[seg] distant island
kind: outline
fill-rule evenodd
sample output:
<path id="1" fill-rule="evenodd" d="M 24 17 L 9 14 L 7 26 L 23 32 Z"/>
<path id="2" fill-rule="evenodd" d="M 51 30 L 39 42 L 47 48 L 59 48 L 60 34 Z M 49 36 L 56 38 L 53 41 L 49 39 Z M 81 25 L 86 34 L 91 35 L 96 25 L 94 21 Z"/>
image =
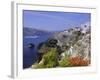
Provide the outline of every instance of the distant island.
<path id="1" fill-rule="evenodd" d="M 38 37 L 38 35 L 49 34 L 50 32 L 49 31 L 41 30 L 33 28 L 24 27 L 23 30 L 23 36 L 33 36 L 37 35 Z"/>

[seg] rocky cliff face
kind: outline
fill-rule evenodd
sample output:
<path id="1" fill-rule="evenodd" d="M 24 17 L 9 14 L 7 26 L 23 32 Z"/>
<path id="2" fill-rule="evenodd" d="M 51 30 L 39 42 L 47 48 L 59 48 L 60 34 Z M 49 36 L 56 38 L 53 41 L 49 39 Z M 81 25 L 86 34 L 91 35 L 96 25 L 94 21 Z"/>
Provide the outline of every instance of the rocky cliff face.
<path id="1" fill-rule="evenodd" d="M 91 38 L 90 29 L 89 23 L 88 25 L 86 24 L 85 24 L 80 27 L 75 27 L 68 30 L 66 30 L 62 32 L 60 32 L 54 35 L 54 38 L 58 40 L 58 45 L 63 46 L 63 45 L 68 46 L 68 49 L 65 50 L 69 53 L 70 51 L 70 55 L 73 56 L 77 56 L 77 55 L 84 59 L 89 59 L 90 61 L 91 55 L 91 50 L 90 52 L 91 48 L 90 46 L 91 42 Z"/>
<path id="2" fill-rule="evenodd" d="M 70 29 L 59 32 L 55 32 L 52 37 L 42 44 L 42 46 L 40 46 L 39 51 L 40 54 L 42 53 L 42 56 L 40 55 L 41 59 L 40 59 L 36 65 L 34 64 L 33 63 L 32 68 L 45 68 L 60 67 L 67 67 L 82 66 L 86 66 L 90 65 L 91 59 L 91 35 L 90 26 L 86 24 L 84 24 L 79 27 L 75 27 Z"/>

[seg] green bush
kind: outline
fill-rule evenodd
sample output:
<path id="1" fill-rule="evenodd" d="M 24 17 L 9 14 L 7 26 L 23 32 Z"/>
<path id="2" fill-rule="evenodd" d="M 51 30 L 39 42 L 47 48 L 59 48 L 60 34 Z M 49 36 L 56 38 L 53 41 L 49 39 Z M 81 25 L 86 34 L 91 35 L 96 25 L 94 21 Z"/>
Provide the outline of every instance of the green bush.
<path id="1" fill-rule="evenodd" d="M 47 48 L 48 47 L 55 48 L 57 46 L 58 40 L 51 38 L 47 40 L 46 43 Z"/>
<path id="2" fill-rule="evenodd" d="M 43 55 L 43 63 L 37 65 L 37 68 L 49 68 L 56 67 L 58 64 L 58 54 L 56 48 L 51 48 L 51 50 L 44 54 L 46 55 Z"/>
<path id="3" fill-rule="evenodd" d="M 66 67 L 70 66 L 70 62 L 65 58 L 63 59 L 59 62 L 59 66 L 62 67 Z"/>
<path id="4" fill-rule="evenodd" d="M 59 66 L 62 67 L 67 67 L 71 66 L 70 62 L 69 61 L 69 55 L 66 55 L 63 59 L 62 58 L 60 62 L 59 60 Z"/>

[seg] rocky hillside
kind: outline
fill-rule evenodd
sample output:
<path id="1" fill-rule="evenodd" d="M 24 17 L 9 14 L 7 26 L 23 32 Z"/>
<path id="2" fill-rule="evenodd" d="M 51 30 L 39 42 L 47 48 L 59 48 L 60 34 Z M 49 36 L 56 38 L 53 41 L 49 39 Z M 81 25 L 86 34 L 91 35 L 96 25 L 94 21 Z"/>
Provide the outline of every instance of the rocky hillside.
<path id="1" fill-rule="evenodd" d="M 91 61 L 91 49 L 90 45 L 91 43 L 91 39 L 90 26 L 86 24 L 84 24 L 79 27 L 70 28 L 70 29 L 59 32 L 55 32 L 53 35 L 53 37 L 49 39 L 45 42 L 40 45 L 38 49 L 39 54 L 40 53 L 39 57 L 40 57 L 37 64 L 33 64 L 32 67 L 33 68 L 45 68 L 60 67 L 69 67 L 82 66 L 86 66 L 90 65 Z"/>
<path id="2" fill-rule="evenodd" d="M 56 33 L 54 36 L 54 38 L 58 40 L 58 45 L 63 46 L 61 47 L 66 46 L 69 48 L 65 50 L 68 52 L 69 54 L 69 51 L 71 56 L 76 56 L 76 55 L 80 56 L 85 59 L 86 57 L 86 59 L 90 59 L 90 49 L 91 51 L 90 43 L 91 39 L 90 28 L 89 23 L 88 25 L 86 24 L 82 25 L 80 26 L 82 27 L 75 27 L 68 30 L 66 30 L 62 32 Z"/>

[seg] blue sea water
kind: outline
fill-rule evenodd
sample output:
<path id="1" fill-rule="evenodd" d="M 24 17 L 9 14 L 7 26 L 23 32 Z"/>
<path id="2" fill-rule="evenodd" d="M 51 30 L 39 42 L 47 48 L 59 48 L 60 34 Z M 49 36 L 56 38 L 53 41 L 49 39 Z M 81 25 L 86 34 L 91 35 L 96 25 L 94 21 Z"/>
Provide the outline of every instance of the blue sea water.
<path id="1" fill-rule="evenodd" d="M 40 43 L 46 41 L 50 36 L 51 38 L 51 34 L 44 34 L 46 35 L 38 36 L 25 36 L 23 39 L 23 68 L 28 68 L 34 63 L 37 61 L 38 54 L 37 47 Z M 27 46 L 31 43 L 35 45 L 34 48 L 30 48 Z"/>

